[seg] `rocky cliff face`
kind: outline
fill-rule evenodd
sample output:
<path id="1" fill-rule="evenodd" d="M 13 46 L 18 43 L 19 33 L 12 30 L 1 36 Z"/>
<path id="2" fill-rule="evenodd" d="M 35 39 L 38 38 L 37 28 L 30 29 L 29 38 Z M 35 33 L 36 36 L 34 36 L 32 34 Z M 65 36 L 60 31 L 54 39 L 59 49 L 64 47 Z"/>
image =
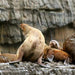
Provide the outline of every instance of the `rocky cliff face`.
<path id="1" fill-rule="evenodd" d="M 64 0 L 66 1 L 60 0 L 54 0 L 56 1 L 50 0 L 10 0 L 12 1 L 8 0 L 4 1 L 5 0 L 1 0 L 0 3 L 0 21 L 2 22 L 6 21 L 6 22 L 10 21 L 8 22 L 15 24 L 15 23 L 19 24 L 21 22 L 30 23 L 28 24 L 35 26 L 36 24 L 36 27 L 40 27 L 40 26 L 42 27 L 43 25 L 43 28 L 46 24 L 47 27 L 53 27 L 60 26 L 60 27 L 74 21 L 75 17 L 74 18 L 75 14 L 75 4 L 74 6 L 75 2 L 74 0 Z M 38 24 L 39 26 L 37 26 Z"/>
<path id="2" fill-rule="evenodd" d="M 1 45 L 8 44 L 10 45 L 18 43 L 23 41 L 23 37 L 20 29 L 19 26 L 20 23 L 26 23 L 41 30 L 43 32 L 44 32 L 49 28 L 53 29 L 64 26 L 69 25 L 67 24 L 71 23 L 71 26 L 74 27 L 75 27 L 75 22 L 74 24 L 75 16 L 75 0 L 53 0 L 55 1 L 51 0 L 10 0 L 12 1 L 8 0 L 0 0 L 0 43 Z M 53 31 L 55 30 L 51 30 L 51 33 L 53 34 Z M 50 36 L 52 39 L 53 35 L 51 35 Z"/>

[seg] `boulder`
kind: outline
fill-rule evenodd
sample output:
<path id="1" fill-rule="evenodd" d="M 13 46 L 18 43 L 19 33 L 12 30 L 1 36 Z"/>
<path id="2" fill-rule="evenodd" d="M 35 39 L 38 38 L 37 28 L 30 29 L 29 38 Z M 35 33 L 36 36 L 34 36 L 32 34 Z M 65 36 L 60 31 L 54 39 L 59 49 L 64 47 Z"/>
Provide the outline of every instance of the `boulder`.
<path id="1" fill-rule="evenodd" d="M 38 64 L 29 62 L 20 62 L 19 64 L 11 65 L 7 64 L 9 63 L 3 64 L 4 63 L 0 64 L 0 75 L 75 75 L 75 65 L 65 65 L 67 66 L 63 65 L 63 63 L 59 62 L 58 63 L 54 62 L 52 63 L 48 63 L 49 67 L 49 68 L 40 67 Z"/>

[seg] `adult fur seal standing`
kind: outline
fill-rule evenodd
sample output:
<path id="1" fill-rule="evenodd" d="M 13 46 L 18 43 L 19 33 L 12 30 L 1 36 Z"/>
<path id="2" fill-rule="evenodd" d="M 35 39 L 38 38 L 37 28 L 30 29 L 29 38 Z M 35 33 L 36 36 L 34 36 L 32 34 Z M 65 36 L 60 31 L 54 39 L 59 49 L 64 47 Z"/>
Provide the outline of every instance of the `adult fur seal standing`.
<path id="1" fill-rule="evenodd" d="M 41 66 L 42 62 L 42 58 L 44 49 L 45 41 L 45 39 L 41 31 L 26 24 L 22 24 L 20 25 L 23 32 L 23 34 L 25 37 L 26 38 L 19 48 L 18 47 L 17 54 L 17 61 L 21 61 L 23 59 L 27 61 L 29 61 L 33 62 L 37 61 L 39 65 L 40 64 Z"/>

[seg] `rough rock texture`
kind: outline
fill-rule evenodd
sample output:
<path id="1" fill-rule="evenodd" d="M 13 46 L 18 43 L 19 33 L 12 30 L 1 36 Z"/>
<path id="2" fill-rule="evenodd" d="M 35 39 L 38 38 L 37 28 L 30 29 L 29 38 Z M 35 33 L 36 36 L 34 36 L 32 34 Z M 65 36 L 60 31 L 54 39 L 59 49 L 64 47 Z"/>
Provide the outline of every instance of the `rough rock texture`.
<path id="1" fill-rule="evenodd" d="M 10 0 L 12 1 L 8 0 L 4 1 L 5 0 L 1 0 L 0 5 L 0 16 L 1 14 L 0 19 L 0 21 L 7 21 L 11 20 L 11 23 L 18 23 L 17 19 L 18 20 L 20 21 L 24 21 L 28 23 L 29 23 L 29 22 L 33 24 L 34 21 L 37 25 L 38 22 L 38 20 L 40 25 L 44 25 L 45 22 L 42 22 L 42 21 L 44 18 L 46 22 L 45 26 L 46 25 L 48 24 L 46 23 L 58 24 L 56 25 L 61 26 L 69 23 L 73 21 L 74 21 L 75 17 L 74 19 L 75 13 L 74 14 L 75 10 L 75 1 L 73 0 L 64 0 L 66 1 L 60 0 L 54 0 L 56 1 L 50 0 L 16 0 L 18 1 L 14 0 Z M 50 25 L 50 24 L 48 25 L 49 27 Z M 43 19 L 41 19 L 42 17 Z"/>
<path id="2" fill-rule="evenodd" d="M 6 21 L 10 21 L 12 23 L 17 23 L 21 22 L 30 23 L 31 25 L 35 25 L 36 23 L 36 25 L 39 29 L 41 25 L 42 28 L 42 26 L 44 27 L 45 25 L 49 25 L 46 27 L 53 27 L 60 26 L 60 27 L 74 21 L 75 19 L 75 12 L 74 14 L 75 10 L 75 1 L 73 0 L 64 0 L 66 1 L 60 0 L 53 0 L 55 1 L 51 0 L 16 0 L 18 1 L 14 0 L 10 0 L 12 1 L 8 0 L 4 1 L 5 0 L 1 0 L 0 3 L 0 20 L 1 22 Z M 37 26 L 38 25 L 40 26 Z"/>
<path id="3" fill-rule="evenodd" d="M 21 36 L 20 28 L 16 25 L 11 24 L 9 23 L 5 23 L 5 26 L 4 24 L 0 25 L 0 43 L 2 44 L 7 43 L 11 44 L 15 43 L 20 42 L 22 41 Z"/>
<path id="4" fill-rule="evenodd" d="M 25 63 L 21 62 L 19 64 L 15 64 L 15 66 L 11 65 L 7 64 L 9 63 L 5 64 L 0 64 L 0 75 L 75 75 L 75 65 L 62 65 L 64 64 L 60 62 L 56 63 L 57 62 L 47 63 L 47 64 L 49 68 L 40 67 L 39 65 L 34 63 L 28 62 L 23 62 Z"/>

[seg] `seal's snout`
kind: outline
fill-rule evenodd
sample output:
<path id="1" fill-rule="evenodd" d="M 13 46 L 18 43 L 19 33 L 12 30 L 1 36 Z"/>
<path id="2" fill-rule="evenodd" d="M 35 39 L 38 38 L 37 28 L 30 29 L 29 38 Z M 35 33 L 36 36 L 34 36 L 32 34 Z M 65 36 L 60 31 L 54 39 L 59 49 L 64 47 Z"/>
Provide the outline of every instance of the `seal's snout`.
<path id="1" fill-rule="evenodd" d="M 20 23 L 20 27 L 22 31 L 25 31 L 26 30 L 25 26 L 26 28 L 26 24 L 22 23 L 21 25 Z"/>
<path id="2" fill-rule="evenodd" d="M 22 23 L 21 25 L 20 23 L 20 27 L 23 27 L 27 24 Z"/>
<path id="3" fill-rule="evenodd" d="M 20 24 L 20 27 L 24 26 L 22 25 L 24 24 Z"/>
<path id="4" fill-rule="evenodd" d="M 24 26 L 24 24 L 20 24 L 20 27 L 23 28 Z"/>
<path id="5" fill-rule="evenodd" d="M 20 24 L 20 25 L 21 30 L 25 29 L 24 28 L 23 24 Z"/>

